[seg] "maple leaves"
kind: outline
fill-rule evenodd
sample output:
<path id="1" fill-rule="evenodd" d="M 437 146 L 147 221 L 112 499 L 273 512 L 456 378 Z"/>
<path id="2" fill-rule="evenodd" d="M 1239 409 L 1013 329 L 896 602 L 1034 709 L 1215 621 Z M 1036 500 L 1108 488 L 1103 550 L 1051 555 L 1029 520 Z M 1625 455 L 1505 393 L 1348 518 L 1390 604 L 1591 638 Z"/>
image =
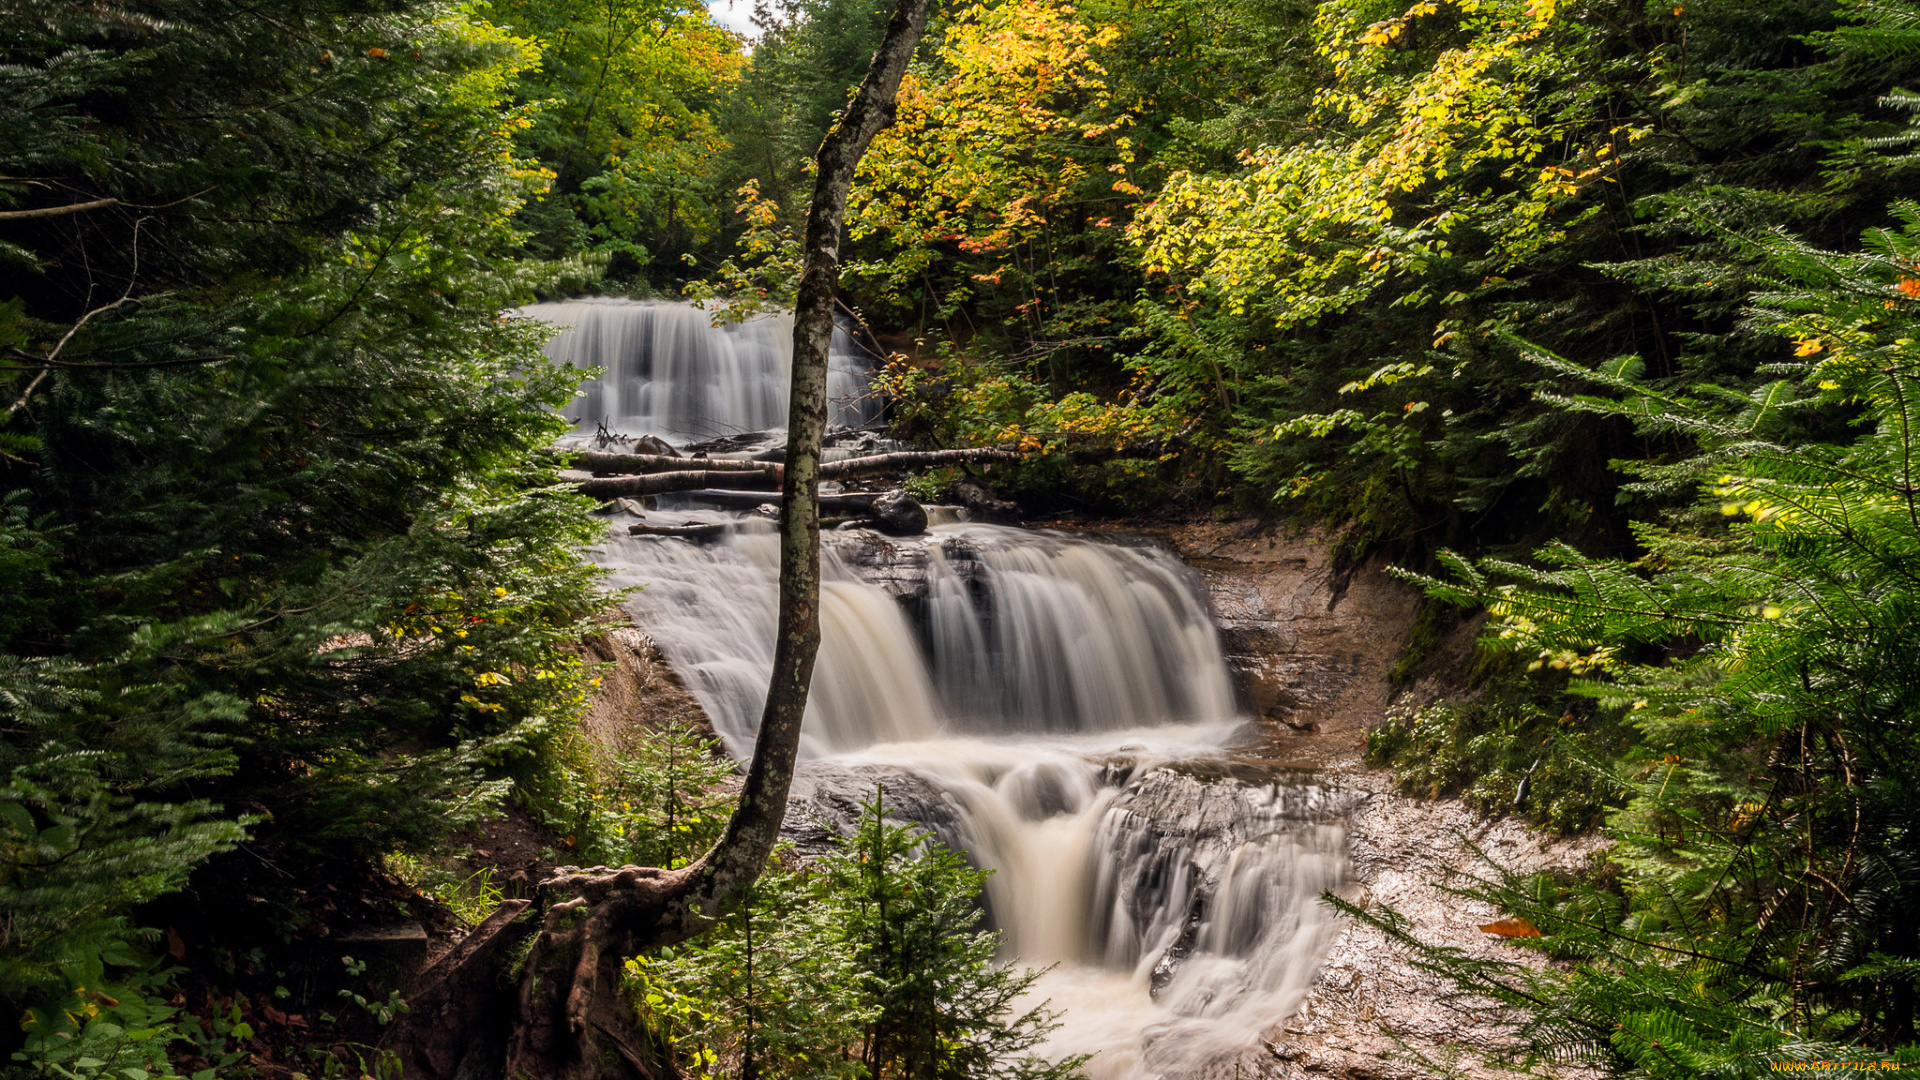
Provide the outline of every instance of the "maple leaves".
<path id="1" fill-rule="evenodd" d="M 901 87 L 894 125 L 877 137 L 862 166 L 861 183 L 851 202 L 854 236 L 885 234 L 890 241 L 888 258 L 854 268 L 897 289 L 927 268 L 938 245 L 957 245 L 964 254 L 987 257 L 988 265 L 971 276 L 978 283 L 994 285 L 1012 282 L 1034 243 L 1047 244 L 1066 203 L 1083 195 L 1103 162 L 1120 180 L 1111 186 L 1131 197 L 1139 188 L 1122 189 L 1134 147 L 1121 132 L 1133 118 L 1115 113 L 1097 50 L 1119 36 L 1115 28 L 1087 26 L 1070 4 L 1053 0 L 1015 0 L 994 6 L 977 5 L 958 14 L 934 63 L 916 66 Z"/>
<path id="2" fill-rule="evenodd" d="M 1537 938 L 1543 935 L 1532 923 L 1523 918 L 1513 917 L 1478 926 L 1481 932 L 1496 936 L 1508 938 Z"/>
<path id="3" fill-rule="evenodd" d="M 1566 50 L 1546 47 L 1558 13 L 1554 0 L 1421 0 L 1397 18 L 1355 26 L 1358 4 L 1325 3 L 1316 20 L 1318 51 L 1333 67 L 1337 78 L 1315 98 L 1316 113 L 1330 134 L 1303 144 L 1247 150 L 1241 155 L 1245 170 L 1233 175 L 1175 174 L 1161 198 L 1143 209 L 1132 235 L 1149 273 L 1167 273 L 1196 292 L 1210 294 L 1238 315 L 1260 306 L 1281 326 L 1301 324 L 1353 305 L 1394 274 L 1421 272 L 1431 262 L 1453 257 L 1457 237 L 1472 235 L 1509 263 L 1558 240 L 1567 224 L 1550 219 L 1557 205 L 1611 169 L 1613 144 L 1557 163 L 1545 160 L 1585 115 L 1585 101 L 1577 92 L 1557 110 L 1545 107 L 1570 63 Z M 1398 48 L 1422 20 L 1451 14 L 1450 43 L 1410 75 Z"/>
<path id="4" fill-rule="evenodd" d="M 720 156 L 729 146 L 713 113 L 703 104 L 735 83 L 747 62 L 734 35 L 716 25 L 703 7 L 680 0 L 487 0 L 486 14 L 529 38 L 523 44 L 538 47 L 539 65 L 520 79 L 519 93 L 531 106 L 531 125 L 519 141 L 545 163 L 556 190 L 551 195 L 581 219 L 596 247 L 650 257 L 644 248 L 709 241 L 720 229 L 723 194 L 715 188 Z"/>

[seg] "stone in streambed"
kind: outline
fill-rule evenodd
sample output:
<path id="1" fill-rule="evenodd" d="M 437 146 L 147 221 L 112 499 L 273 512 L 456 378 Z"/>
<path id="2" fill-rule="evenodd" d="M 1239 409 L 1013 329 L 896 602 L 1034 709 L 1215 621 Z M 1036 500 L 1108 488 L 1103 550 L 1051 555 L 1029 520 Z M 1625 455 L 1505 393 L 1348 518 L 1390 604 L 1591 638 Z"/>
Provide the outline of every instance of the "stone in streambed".
<path id="1" fill-rule="evenodd" d="M 903 490 L 895 489 L 873 499 L 869 513 L 875 527 L 881 532 L 896 536 L 911 536 L 925 533 L 928 526 L 928 516 L 923 506 Z"/>

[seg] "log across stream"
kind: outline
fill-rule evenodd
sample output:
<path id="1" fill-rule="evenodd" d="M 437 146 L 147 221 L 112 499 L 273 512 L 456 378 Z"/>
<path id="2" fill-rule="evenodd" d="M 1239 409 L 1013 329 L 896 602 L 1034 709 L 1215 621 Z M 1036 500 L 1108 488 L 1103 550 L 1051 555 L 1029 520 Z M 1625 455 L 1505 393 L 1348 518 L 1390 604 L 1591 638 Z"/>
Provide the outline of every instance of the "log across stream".
<path id="1" fill-rule="evenodd" d="M 993 872 L 986 904 L 1014 962 L 1055 968 L 1037 986 L 1065 1015 L 1048 1048 L 1057 1053 L 1091 1052 L 1094 1078 L 1198 1075 L 1248 1049 L 1298 1007 L 1340 925 L 1319 896 L 1346 883 L 1348 794 L 1287 770 L 1247 768 L 1226 749 L 1246 725 L 1198 578 L 1162 547 L 983 525 L 943 524 L 924 537 L 900 541 L 862 530 L 830 534 L 823 567 L 823 643 L 786 832 L 805 849 L 846 826 L 880 782 L 890 803 Z M 767 523 L 707 512 L 700 520 L 724 526 L 719 537 L 628 536 L 622 517 L 599 556 L 619 585 L 645 585 L 628 606 L 700 701 L 734 754 L 749 749 L 771 657 L 777 548 Z M 658 525 L 688 524 L 670 515 L 649 514 Z"/>

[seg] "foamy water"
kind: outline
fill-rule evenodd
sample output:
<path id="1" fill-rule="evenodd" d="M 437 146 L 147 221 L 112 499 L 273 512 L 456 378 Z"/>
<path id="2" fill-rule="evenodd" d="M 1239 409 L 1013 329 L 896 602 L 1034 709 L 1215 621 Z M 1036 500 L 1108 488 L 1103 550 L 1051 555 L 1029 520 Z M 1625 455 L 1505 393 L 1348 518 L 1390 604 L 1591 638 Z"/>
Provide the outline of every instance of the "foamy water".
<path id="1" fill-rule="evenodd" d="M 1095 1054 L 1088 1071 L 1099 1080 L 1187 1075 L 1241 1051 L 1298 1007 L 1339 925 L 1319 895 L 1342 885 L 1348 868 L 1339 792 L 1281 777 L 1254 784 L 1211 766 L 1244 723 L 1198 578 L 1160 547 L 961 523 L 936 527 L 925 540 L 883 541 L 872 535 L 829 534 L 823 558 L 823 641 L 802 748 L 813 760 L 911 771 L 939 793 L 942 831 L 990 871 L 986 902 L 1012 961 L 1051 969 L 1034 991 L 1065 1013 L 1047 1051 Z M 628 606 L 703 705 L 734 754 L 749 753 L 771 666 L 778 555 L 770 526 L 751 522 L 717 543 L 615 536 L 600 555 L 618 583 L 645 586 Z"/>

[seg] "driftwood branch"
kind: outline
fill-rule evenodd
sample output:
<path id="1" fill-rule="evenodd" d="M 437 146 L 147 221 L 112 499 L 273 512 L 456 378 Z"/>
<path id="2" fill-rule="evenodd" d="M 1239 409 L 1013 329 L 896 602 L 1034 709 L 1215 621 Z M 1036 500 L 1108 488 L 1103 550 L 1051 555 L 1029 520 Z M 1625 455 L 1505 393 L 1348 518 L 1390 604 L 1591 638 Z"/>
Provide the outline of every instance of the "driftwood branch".
<path id="1" fill-rule="evenodd" d="M 726 534 L 732 527 L 730 523 L 715 523 L 674 526 L 662 526 L 643 523 L 638 523 L 628 526 L 629 535 L 640 536 L 653 536 L 688 539 L 712 539 Z"/>
<path id="2" fill-rule="evenodd" d="M 767 505 L 780 506 L 785 500 L 780 491 L 759 491 L 732 489 L 705 488 L 688 493 L 705 503 L 731 509 L 750 510 Z M 866 516 L 872 502 L 881 492 L 856 492 L 835 496 L 821 496 L 816 500 L 821 513 Z"/>
<path id="3" fill-rule="evenodd" d="M 577 489 L 583 494 L 604 499 L 644 496 L 699 489 L 772 490 L 780 486 L 787 470 L 784 464 L 768 462 L 703 462 L 703 469 L 686 469 L 689 459 L 662 458 L 649 455 L 582 454 L 572 459 L 581 467 L 598 471 L 638 474 L 597 478 L 580 482 Z M 906 451 L 847 459 L 818 466 L 819 480 L 845 480 L 908 469 L 938 467 L 969 463 L 1013 463 L 1022 459 L 1022 453 L 1006 446 L 928 451 Z M 660 466 L 668 462 L 680 467 L 661 472 Z"/>
<path id="4" fill-rule="evenodd" d="M 53 370 L 60 354 L 82 328 L 95 316 L 118 308 L 128 303 L 132 296 L 139 272 L 139 249 L 140 229 L 146 218 L 135 222 L 132 238 L 132 261 L 126 290 L 118 300 L 86 312 L 66 332 L 55 346 L 41 362 L 45 365 L 29 383 L 19 397 L 8 409 L 3 423 L 26 408 L 33 394 Z"/>
<path id="5" fill-rule="evenodd" d="M 679 457 L 653 454 L 621 454 L 591 451 L 580 451 L 561 455 L 564 467 L 597 473 L 639 474 L 694 469 L 705 469 L 715 471 L 763 471 L 768 463 L 759 461 Z"/>
<path id="6" fill-rule="evenodd" d="M 836 480 L 883 474 L 904 469 L 932 468 L 971 463 L 975 464 L 1016 463 L 1022 459 L 1023 453 L 1009 447 L 984 447 L 926 451 L 905 451 L 847 459 L 826 464 L 821 469 L 822 478 Z"/>

